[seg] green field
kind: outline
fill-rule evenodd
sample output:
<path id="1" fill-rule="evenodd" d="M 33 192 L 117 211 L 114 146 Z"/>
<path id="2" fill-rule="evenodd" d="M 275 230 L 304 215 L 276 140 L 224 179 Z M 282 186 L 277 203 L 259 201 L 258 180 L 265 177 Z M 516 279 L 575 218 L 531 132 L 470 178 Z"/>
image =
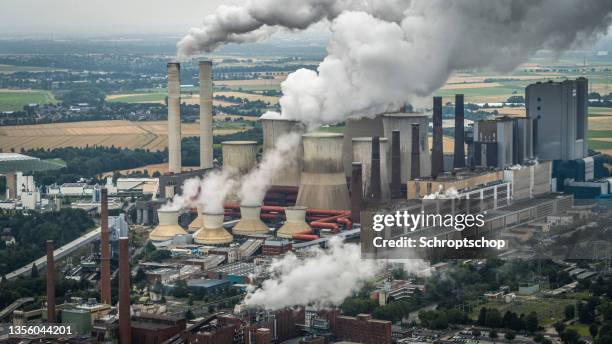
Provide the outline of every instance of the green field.
<path id="1" fill-rule="evenodd" d="M 601 141 L 595 140 L 590 140 L 587 142 L 589 142 L 588 146 L 590 149 L 597 150 L 612 150 L 612 142 Z"/>
<path id="2" fill-rule="evenodd" d="M 39 72 L 57 70 L 62 70 L 60 69 L 52 68 L 48 67 L 44 67 L 24 66 L 19 66 L 0 64 L 0 74 L 8 74 L 18 72 Z"/>
<path id="3" fill-rule="evenodd" d="M 594 116 L 612 116 L 612 108 L 596 107 L 589 107 L 589 115 Z"/>
<path id="4" fill-rule="evenodd" d="M 588 137 L 591 138 L 612 138 L 612 130 L 589 130 L 588 133 Z"/>
<path id="5" fill-rule="evenodd" d="M 108 101 L 113 102 L 135 103 L 150 102 L 159 102 L 165 100 L 166 94 L 164 93 L 149 93 L 145 94 L 136 94 L 132 95 L 126 94 L 116 98 L 108 99 Z"/>
<path id="6" fill-rule="evenodd" d="M 32 103 L 43 104 L 52 103 L 56 103 L 57 101 L 51 92 L 39 90 L 25 90 L 21 91 L 17 90 L 0 90 L 0 111 L 15 111 L 22 110 L 24 105 Z"/>
<path id="7" fill-rule="evenodd" d="M 507 311 L 511 311 L 517 313 L 520 317 L 521 313 L 526 315 L 534 311 L 538 314 L 540 325 L 545 326 L 552 324 L 559 320 L 563 320 L 565 307 L 570 304 L 574 304 L 576 300 L 569 298 L 571 299 L 520 299 L 517 303 L 505 304 L 494 302 L 488 302 L 474 309 L 471 315 L 473 319 L 477 318 L 481 307 L 498 309 L 503 317 L 504 313 Z"/>

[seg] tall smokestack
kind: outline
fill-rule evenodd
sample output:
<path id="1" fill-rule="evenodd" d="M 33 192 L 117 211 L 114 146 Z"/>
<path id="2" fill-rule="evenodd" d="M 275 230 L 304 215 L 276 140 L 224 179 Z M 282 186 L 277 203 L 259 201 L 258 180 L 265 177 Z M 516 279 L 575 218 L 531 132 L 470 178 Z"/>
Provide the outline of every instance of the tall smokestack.
<path id="1" fill-rule="evenodd" d="M 352 162 L 351 187 L 351 219 L 353 223 L 360 223 L 360 214 L 362 207 L 362 197 L 363 193 L 362 188 L 362 163 L 358 162 Z"/>
<path id="2" fill-rule="evenodd" d="M 401 199 L 401 159 L 400 136 L 400 130 L 393 130 L 392 133 L 391 160 L 391 199 Z"/>
<path id="3" fill-rule="evenodd" d="M 368 195 L 369 198 L 376 199 L 381 199 L 382 195 L 381 183 L 380 160 L 380 137 L 376 136 L 372 138 L 371 166 L 371 170 L 370 189 Z"/>
<path id="4" fill-rule="evenodd" d="M 46 244 L 47 262 L 47 321 L 49 323 L 56 323 L 55 300 L 54 275 L 55 271 L 54 260 L 54 246 L 52 240 L 47 240 Z"/>
<path id="5" fill-rule="evenodd" d="M 169 165 L 169 172 L 174 173 L 181 173 L 181 116 L 180 105 L 181 101 L 180 94 L 180 63 L 167 63 L 168 77 L 168 143 Z"/>
<path id="6" fill-rule="evenodd" d="M 433 97 L 433 139 L 432 150 L 431 163 L 432 167 L 431 170 L 432 177 L 435 178 L 443 172 L 443 144 L 442 121 L 442 97 Z"/>
<path id="7" fill-rule="evenodd" d="M 416 124 L 412 124 L 412 128 L 411 137 L 412 138 L 411 145 L 411 179 L 414 180 L 420 178 L 420 149 L 419 124 L 415 123 Z"/>
<path id="8" fill-rule="evenodd" d="M 119 240 L 119 335 L 121 344 L 131 344 L 131 325 L 130 302 L 130 279 L 129 256 L 128 237 L 121 237 Z"/>
<path id="9" fill-rule="evenodd" d="M 200 169 L 213 168 L 213 132 L 212 127 L 213 119 L 212 115 L 213 105 L 213 92 L 212 69 L 212 61 L 208 60 L 199 62 L 200 105 Z"/>
<path id="10" fill-rule="evenodd" d="M 108 197 L 106 188 L 101 188 L 101 232 L 100 251 L 101 249 L 100 285 L 101 303 L 111 305 L 111 294 L 110 259 L 109 231 L 108 224 Z"/>
<path id="11" fill-rule="evenodd" d="M 465 158 L 465 153 L 464 146 L 465 142 L 464 133 L 464 94 L 455 94 L 455 119 L 454 142 L 454 147 L 453 168 L 461 168 L 466 166 Z"/>

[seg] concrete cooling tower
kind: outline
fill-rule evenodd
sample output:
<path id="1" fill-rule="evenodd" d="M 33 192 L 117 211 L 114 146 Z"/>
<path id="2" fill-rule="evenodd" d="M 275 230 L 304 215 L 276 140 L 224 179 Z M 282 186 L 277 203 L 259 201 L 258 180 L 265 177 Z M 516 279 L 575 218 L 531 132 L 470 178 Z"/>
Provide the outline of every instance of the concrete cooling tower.
<path id="1" fill-rule="evenodd" d="M 307 224 L 305 220 L 306 212 L 307 208 L 299 206 L 294 206 L 290 207 L 285 207 L 286 222 L 278 229 L 277 233 L 277 237 L 286 238 L 292 238 L 295 233 L 311 230 L 311 227 Z"/>
<path id="2" fill-rule="evenodd" d="M 233 236 L 223 227 L 224 215 L 223 213 L 209 213 L 203 212 L 201 215 L 203 224 L 200 230 L 194 234 L 194 242 L 199 244 L 210 245 L 219 245 L 228 244 L 233 241 Z"/>
<path id="3" fill-rule="evenodd" d="M 296 205 L 312 208 L 344 210 L 350 210 L 350 201 L 346 179 L 343 166 L 342 152 L 343 135 L 335 133 L 309 133 L 302 135 L 304 154 L 304 159 L 300 185 L 296 203 Z"/>
<path id="4" fill-rule="evenodd" d="M 264 152 L 273 148 L 278 144 L 282 144 L 282 137 L 291 132 L 304 133 L 304 125 L 297 121 L 281 119 L 261 119 L 263 131 L 263 148 Z M 274 186 L 290 186 L 297 187 L 300 183 L 300 176 L 302 169 L 302 161 L 303 153 L 301 145 L 295 157 L 286 157 L 291 160 L 286 165 L 277 175 L 272 178 Z"/>
<path id="5" fill-rule="evenodd" d="M 193 233 L 199 230 L 202 226 L 202 214 L 201 216 L 202 211 L 200 206 L 198 206 L 197 209 L 197 216 L 188 226 L 188 231 L 189 233 Z"/>
<path id="6" fill-rule="evenodd" d="M 370 193 L 370 189 L 372 174 L 372 137 L 356 137 L 352 139 L 352 162 L 360 162 L 362 165 L 362 192 L 364 197 Z M 384 199 L 390 199 L 389 176 L 387 169 L 388 153 L 387 138 L 379 138 L 380 146 L 380 173 L 382 197 Z"/>
<path id="7" fill-rule="evenodd" d="M 222 148 L 223 166 L 226 167 L 230 167 L 236 169 L 241 174 L 247 174 L 257 163 L 257 141 L 225 141 L 221 143 Z"/>
<path id="8" fill-rule="evenodd" d="M 268 226 L 263 223 L 260 218 L 261 210 L 261 206 L 257 205 L 241 205 L 240 207 L 241 217 L 240 221 L 235 225 L 232 231 L 234 235 L 243 235 L 247 236 L 252 235 L 268 234 L 269 230 Z"/>
<path id="9" fill-rule="evenodd" d="M 157 211 L 159 222 L 158 226 L 149 234 L 149 239 L 153 241 L 164 241 L 172 239 L 174 236 L 187 234 L 185 230 L 178 224 L 179 212 L 178 210 L 164 210 L 160 209 Z"/>

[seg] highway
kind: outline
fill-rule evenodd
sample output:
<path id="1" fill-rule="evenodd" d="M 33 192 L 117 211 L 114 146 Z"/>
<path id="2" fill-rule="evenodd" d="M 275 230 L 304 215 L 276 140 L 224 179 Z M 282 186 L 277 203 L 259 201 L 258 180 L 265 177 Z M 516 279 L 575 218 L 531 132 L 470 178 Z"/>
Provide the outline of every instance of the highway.
<path id="1" fill-rule="evenodd" d="M 54 259 L 58 260 L 66 256 L 82 246 L 100 239 L 101 228 L 97 227 L 95 230 L 91 231 L 76 239 L 54 250 Z M 37 268 L 40 269 L 46 266 L 46 255 L 6 275 L 7 280 L 12 280 L 22 275 L 31 273 L 32 264 L 36 264 Z"/>

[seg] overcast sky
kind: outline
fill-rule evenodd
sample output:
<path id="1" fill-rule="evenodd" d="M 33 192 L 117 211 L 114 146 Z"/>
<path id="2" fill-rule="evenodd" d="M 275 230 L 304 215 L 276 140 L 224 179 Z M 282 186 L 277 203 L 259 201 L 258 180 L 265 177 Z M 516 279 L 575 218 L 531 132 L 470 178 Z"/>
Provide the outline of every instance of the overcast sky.
<path id="1" fill-rule="evenodd" d="M 4 35 L 14 33 L 41 34 L 45 36 L 70 35 L 133 34 L 154 33 L 183 34 L 191 27 L 199 25 L 205 15 L 211 13 L 219 4 L 239 4 L 244 0 L 57 0 L 0 0 L 0 34 Z"/>

